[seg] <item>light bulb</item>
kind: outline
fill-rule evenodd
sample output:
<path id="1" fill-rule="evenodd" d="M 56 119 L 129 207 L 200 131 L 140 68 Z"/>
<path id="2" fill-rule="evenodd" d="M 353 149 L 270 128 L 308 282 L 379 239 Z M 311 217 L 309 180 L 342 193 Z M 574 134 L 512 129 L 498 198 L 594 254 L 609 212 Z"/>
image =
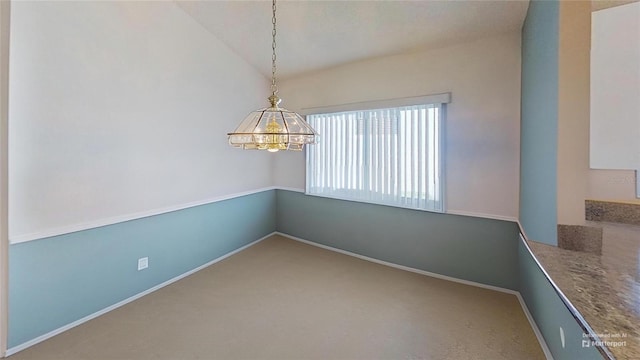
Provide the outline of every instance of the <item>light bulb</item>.
<path id="1" fill-rule="evenodd" d="M 270 148 L 266 150 L 269 152 L 274 153 L 279 151 L 279 149 L 277 148 Z"/>
<path id="2" fill-rule="evenodd" d="M 282 130 L 281 126 L 277 122 L 275 117 L 272 117 L 271 121 L 267 124 L 266 129 L 268 133 L 280 133 Z"/>

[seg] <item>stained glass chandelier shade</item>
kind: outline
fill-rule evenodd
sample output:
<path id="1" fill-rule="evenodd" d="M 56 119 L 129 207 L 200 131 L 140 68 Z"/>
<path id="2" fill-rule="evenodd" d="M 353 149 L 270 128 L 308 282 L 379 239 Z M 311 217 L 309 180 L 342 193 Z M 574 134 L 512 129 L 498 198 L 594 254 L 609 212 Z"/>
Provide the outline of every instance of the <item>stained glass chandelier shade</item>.
<path id="1" fill-rule="evenodd" d="M 302 150 L 305 144 L 316 144 L 317 135 L 313 128 L 298 114 L 283 108 L 277 107 L 280 100 L 275 94 L 268 98 L 272 104 L 269 108 L 253 111 L 245 118 L 234 132 L 228 134 L 230 145 L 245 149 L 267 150 L 271 152 L 275 152 L 281 150 Z"/>

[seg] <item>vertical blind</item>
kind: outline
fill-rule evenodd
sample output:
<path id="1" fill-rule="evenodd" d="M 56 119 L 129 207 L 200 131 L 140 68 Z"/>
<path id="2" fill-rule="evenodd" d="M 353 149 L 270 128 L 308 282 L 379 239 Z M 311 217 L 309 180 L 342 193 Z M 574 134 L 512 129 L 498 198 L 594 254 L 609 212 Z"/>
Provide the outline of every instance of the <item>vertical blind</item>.
<path id="1" fill-rule="evenodd" d="M 442 104 L 429 104 L 393 108 L 308 115 L 307 120 L 320 135 L 320 143 L 307 149 L 306 188 L 307 194 L 443 212 L 441 180 L 441 127 Z"/>

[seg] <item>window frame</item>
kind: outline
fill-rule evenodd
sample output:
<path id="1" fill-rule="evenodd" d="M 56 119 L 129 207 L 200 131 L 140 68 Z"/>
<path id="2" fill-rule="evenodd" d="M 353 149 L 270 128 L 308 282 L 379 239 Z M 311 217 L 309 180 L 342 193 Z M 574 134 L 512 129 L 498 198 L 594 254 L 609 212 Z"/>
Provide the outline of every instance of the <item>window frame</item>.
<path id="1" fill-rule="evenodd" d="M 310 162 L 310 150 L 305 148 L 305 195 L 334 199 L 402 208 L 414 210 L 441 213 L 447 213 L 446 168 L 446 128 L 447 106 L 451 101 L 451 93 L 440 94 L 412 97 L 352 103 L 338 105 L 308 108 L 302 109 L 302 114 L 307 118 L 311 115 L 327 114 L 343 112 L 360 111 L 368 111 L 380 109 L 396 108 L 419 105 L 439 105 L 439 110 L 438 136 L 439 149 L 438 160 L 439 184 L 441 209 L 421 208 L 400 203 L 396 203 L 381 201 L 377 201 L 373 199 L 358 199 L 331 194 L 324 194 L 310 193 L 309 189 L 310 183 L 309 179 L 310 171 L 309 160 Z M 322 133 L 320 133 L 320 141 L 323 141 Z"/>

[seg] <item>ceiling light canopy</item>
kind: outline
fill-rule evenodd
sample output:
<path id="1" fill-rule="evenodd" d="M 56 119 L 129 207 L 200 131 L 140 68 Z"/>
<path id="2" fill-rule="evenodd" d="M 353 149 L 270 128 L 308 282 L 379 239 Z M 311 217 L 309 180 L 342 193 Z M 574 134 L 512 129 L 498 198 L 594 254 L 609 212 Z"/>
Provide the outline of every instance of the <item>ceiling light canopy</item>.
<path id="1" fill-rule="evenodd" d="M 232 133 L 228 133 L 229 142 L 230 146 L 253 150 L 266 150 L 270 152 L 276 152 L 282 150 L 294 150 L 301 151 L 305 144 L 316 144 L 318 135 L 314 129 L 306 122 L 302 116 L 292 111 L 278 107 L 281 100 L 277 95 L 276 74 L 276 0 L 272 1 L 272 82 L 271 86 L 272 94 L 268 99 L 271 107 L 251 112 Z"/>

